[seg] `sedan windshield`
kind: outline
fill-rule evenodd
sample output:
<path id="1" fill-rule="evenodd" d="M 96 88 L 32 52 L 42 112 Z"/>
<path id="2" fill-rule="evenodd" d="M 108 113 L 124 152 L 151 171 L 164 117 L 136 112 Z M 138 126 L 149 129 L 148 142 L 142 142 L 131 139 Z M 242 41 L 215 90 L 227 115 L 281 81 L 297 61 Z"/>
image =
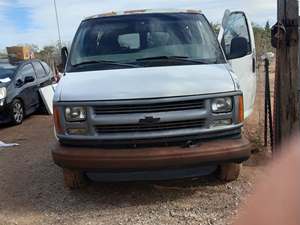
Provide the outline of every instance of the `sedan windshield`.
<path id="1" fill-rule="evenodd" d="M 15 74 L 16 68 L 16 67 L 9 65 L 4 64 L 0 64 L 0 80 L 3 79 L 9 78 L 12 79 L 14 74 Z"/>
<path id="2" fill-rule="evenodd" d="M 67 71 L 113 69 L 142 67 L 172 65 L 199 64 L 209 64 L 224 63 L 225 59 L 218 43 L 215 35 L 205 17 L 200 14 L 176 13 L 150 14 L 119 16 L 86 20 L 81 25 L 77 33 L 71 50 L 69 63 L 67 67 Z"/>

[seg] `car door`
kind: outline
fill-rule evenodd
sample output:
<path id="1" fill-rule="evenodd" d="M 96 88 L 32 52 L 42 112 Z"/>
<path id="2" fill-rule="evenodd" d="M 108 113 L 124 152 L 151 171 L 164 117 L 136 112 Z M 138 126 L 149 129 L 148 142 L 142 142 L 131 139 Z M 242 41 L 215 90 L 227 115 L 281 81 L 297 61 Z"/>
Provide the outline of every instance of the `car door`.
<path id="1" fill-rule="evenodd" d="M 47 76 L 48 81 L 49 79 L 50 84 L 52 84 L 55 79 L 54 75 L 52 71 L 48 65 L 48 64 L 42 61 L 39 63 L 41 63 L 43 67 L 46 72 Z"/>
<path id="2" fill-rule="evenodd" d="M 50 85 L 52 83 L 51 79 L 50 74 L 48 74 L 44 67 L 41 63 L 40 61 L 34 61 L 33 64 L 37 77 L 38 82 L 40 87 L 42 87 Z"/>
<path id="3" fill-rule="evenodd" d="M 38 93 L 36 93 L 36 78 L 34 69 L 31 63 L 27 63 L 22 66 L 18 72 L 18 73 L 15 80 L 15 86 L 18 90 L 19 94 L 17 95 L 23 100 L 25 109 L 27 113 L 31 113 L 33 109 L 38 103 L 36 100 L 36 95 L 38 95 Z M 26 82 L 26 78 L 28 78 L 30 77 L 34 78 L 34 80 L 30 82 Z"/>
<path id="4" fill-rule="evenodd" d="M 256 82 L 257 78 L 256 63 L 256 54 L 254 33 L 252 27 L 251 22 L 247 16 L 244 12 L 231 12 L 228 10 L 226 10 L 224 16 L 218 40 L 221 44 L 228 61 L 237 77 L 240 83 L 240 86 L 244 96 L 245 119 L 253 112 L 256 93 Z M 247 51 L 242 52 L 241 48 Z M 242 46 L 246 46 L 246 49 L 241 47 Z"/>

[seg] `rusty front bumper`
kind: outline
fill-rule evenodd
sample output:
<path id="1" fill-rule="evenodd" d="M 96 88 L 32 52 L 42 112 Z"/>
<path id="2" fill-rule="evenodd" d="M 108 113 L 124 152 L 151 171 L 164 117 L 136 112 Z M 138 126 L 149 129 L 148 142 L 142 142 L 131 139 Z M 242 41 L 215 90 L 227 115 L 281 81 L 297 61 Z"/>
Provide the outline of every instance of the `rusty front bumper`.
<path id="1" fill-rule="evenodd" d="M 251 154 L 250 142 L 244 138 L 239 139 L 220 140 L 201 143 L 197 146 L 188 148 L 176 147 L 145 148 L 129 149 L 108 149 L 67 147 L 57 144 L 52 151 L 54 162 L 60 167 L 85 171 L 116 171 L 133 170 L 137 171 L 144 170 L 151 170 L 169 168 L 182 168 L 187 167 L 222 163 L 227 162 L 237 162 L 241 163 L 249 158 Z"/>

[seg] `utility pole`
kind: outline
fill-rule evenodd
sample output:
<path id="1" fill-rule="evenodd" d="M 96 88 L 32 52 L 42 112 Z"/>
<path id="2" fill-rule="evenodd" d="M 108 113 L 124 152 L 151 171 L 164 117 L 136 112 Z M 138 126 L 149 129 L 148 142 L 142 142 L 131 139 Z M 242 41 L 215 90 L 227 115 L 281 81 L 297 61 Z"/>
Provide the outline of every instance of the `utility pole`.
<path id="1" fill-rule="evenodd" d="M 298 0 L 278 0 L 278 22 L 276 35 L 277 49 L 276 68 L 275 91 L 275 112 L 274 116 L 275 132 L 275 144 L 279 146 L 296 131 L 299 131 L 300 126 L 299 117 L 298 83 L 299 78 L 298 57 L 299 36 L 298 29 L 299 7 Z"/>
<path id="2" fill-rule="evenodd" d="M 59 47 L 61 50 L 62 46 L 62 42 L 61 33 L 59 19 L 57 7 L 56 0 L 53 0 L 54 6 L 56 17 L 57 28 L 59 40 Z"/>

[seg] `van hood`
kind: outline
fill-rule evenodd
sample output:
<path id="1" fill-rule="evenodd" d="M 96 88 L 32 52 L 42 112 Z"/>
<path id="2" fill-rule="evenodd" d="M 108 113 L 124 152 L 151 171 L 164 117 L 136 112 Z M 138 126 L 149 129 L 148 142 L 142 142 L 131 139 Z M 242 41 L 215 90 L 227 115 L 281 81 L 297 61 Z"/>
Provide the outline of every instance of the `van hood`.
<path id="1" fill-rule="evenodd" d="M 55 97 L 55 101 L 88 101 L 111 100 L 118 100 L 141 99 L 151 98 L 174 97 L 230 92 L 235 91 L 235 85 L 230 73 L 224 64 L 195 65 L 156 67 L 110 70 L 83 72 L 68 73 L 63 77 L 58 86 Z"/>

